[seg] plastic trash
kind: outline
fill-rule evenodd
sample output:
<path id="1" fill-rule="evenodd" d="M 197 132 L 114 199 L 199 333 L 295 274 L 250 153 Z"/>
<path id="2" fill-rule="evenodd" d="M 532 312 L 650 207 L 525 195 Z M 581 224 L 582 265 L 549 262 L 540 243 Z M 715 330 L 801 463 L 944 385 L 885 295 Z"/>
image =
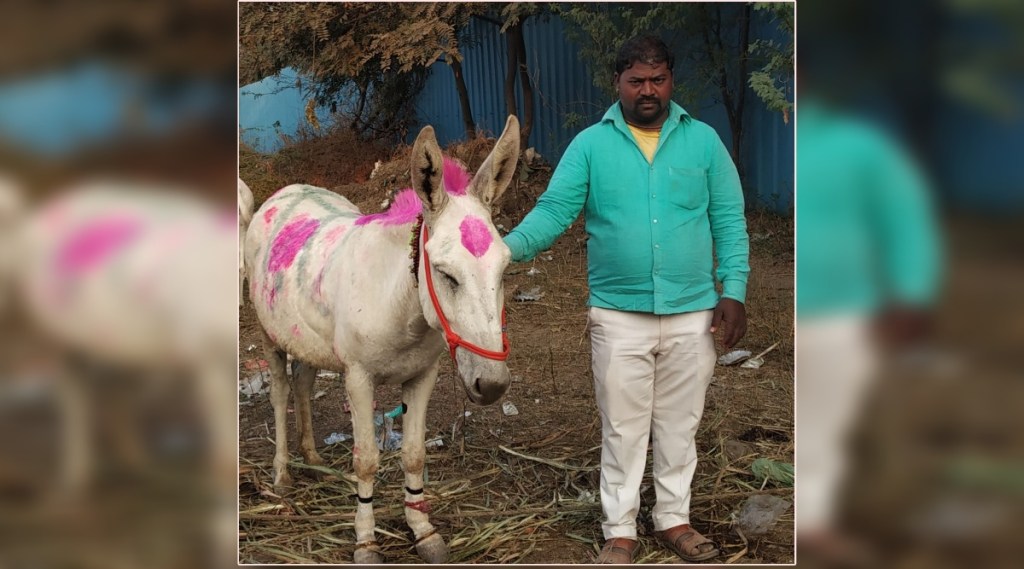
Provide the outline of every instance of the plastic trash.
<path id="1" fill-rule="evenodd" d="M 533 276 L 541 273 L 540 272 L 536 267 L 532 267 L 525 273 L 529 276 Z"/>
<path id="2" fill-rule="evenodd" d="M 444 442 L 442 437 L 436 437 L 425 442 L 425 448 L 439 448 L 444 446 Z"/>
<path id="3" fill-rule="evenodd" d="M 239 382 L 239 392 L 243 395 L 249 398 L 269 393 L 270 389 L 270 382 L 269 378 L 265 378 L 263 373 L 256 373 Z"/>
<path id="4" fill-rule="evenodd" d="M 336 379 L 340 377 L 340 373 L 328 370 L 322 370 L 317 373 L 317 377 L 319 378 Z"/>
<path id="5" fill-rule="evenodd" d="M 780 487 L 792 487 L 794 483 L 794 468 L 793 464 L 776 461 L 766 458 L 757 458 L 751 465 L 751 470 L 755 477 L 758 483 L 764 484 L 768 482 L 771 482 Z"/>
<path id="6" fill-rule="evenodd" d="M 536 301 L 543 297 L 544 293 L 541 290 L 540 286 L 535 286 L 528 290 L 516 292 L 512 299 L 520 302 Z"/>
<path id="7" fill-rule="evenodd" d="M 763 357 L 764 356 L 776 348 L 779 344 L 779 342 L 775 342 L 769 347 L 755 356 L 744 362 L 740 367 L 751 369 L 758 369 L 763 365 L 765 361 Z"/>
<path id="8" fill-rule="evenodd" d="M 745 350 L 735 350 L 718 357 L 717 363 L 720 365 L 726 366 L 734 364 L 751 356 L 752 352 Z"/>
<path id="9" fill-rule="evenodd" d="M 789 501 L 778 497 L 766 494 L 758 494 L 750 497 L 742 504 L 735 520 L 735 526 L 741 530 L 747 538 L 763 536 L 793 504 Z"/>
<path id="10" fill-rule="evenodd" d="M 743 368 L 752 369 L 759 369 L 764 363 L 764 359 L 760 357 L 755 358 L 751 358 L 743 362 L 739 367 Z"/>
<path id="11" fill-rule="evenodd" d="M 392 451 L 401 449 L 402 439 L 402 433 L 394 429 L 394 418 L 402 413 L 402 407 L 401 405 L 386 413 L 379 412 L 375 413 L 374 421 L 376 426 L 375 433 L 376 442 L 379 450 L 385 451 Z"/>
<path id="12" fill-rule="evenodd" d="M 349 440 L 353 438 L 351 435 L 344 433 L 340 433 L 334 432 L 324 439 L 324 443 L 328 445 L 334 444 L 342 442 Z"/>
<path id="13" fill-rule="evenodd" d="M 509 401 L 507 401 L 502 404 L 502 410 L 505 415 L 508 416 L 518 415 L 519 414 L 518 410 L 514 404 Z"/>

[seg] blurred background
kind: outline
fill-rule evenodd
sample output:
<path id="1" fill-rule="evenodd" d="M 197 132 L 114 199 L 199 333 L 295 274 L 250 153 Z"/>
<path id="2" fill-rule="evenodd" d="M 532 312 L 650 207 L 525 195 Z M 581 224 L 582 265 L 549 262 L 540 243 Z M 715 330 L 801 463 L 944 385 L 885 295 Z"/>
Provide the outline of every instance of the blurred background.
<path id="1" fill-rule="evenodd" d="M 210 351 L 226 320 L 235 327 L 236 254 L 196 245 L 233 237 L 237 139 L 237 4 L 217 1 L 71 2 L 8 2 L 0 25 L 9 48 L 0 53 L 0 389 L 0 566 L 161 567 L 224 566 L 235 560 L 235 454 L 219 450 L 234 444 L 235 396 L 235 346 Z M 798 565 L 805 566 L 930 567 L 1017 566 L 1024 468 L 1022 445 L 1024 302 L 1021 298 L 1024 200 L 1024 73 L 1024 4 L 1002 0 L 960 0 L 836 3 L 805 0 L 797 6 L 797 481 Z M 164 360 L 143 357 L 155 344 L 174 356 Z"/>
<path id="2" fill-rule="evenodd" d="M 1024 521 L 1020 490 L 1024 481 L 1021 408 L 1024 386 L 1019 350 L 1024 342 L 1024 303 L 1021 299 L 1024 198 L 1024 172 L 1018 163 L 1024 151 L 1024 5 L 1014 2 L 946 0 L 848 3 L 804 2 L 798 3 L 797 82 L 797 546 L 800 566 L 994 567 L 1015 565 L 1022 548 L 1016 536 Z"/>
<path id="3" fill-rule="evenodd" d="M 32 2 L 5 2 L 0 28 L 5 40 L 0 66 L 0 431 L 0 567 L 198 567 L 235 564 L 236 439 L 237 237 L 234 181 L 236 169 L 236 6 L 233 2 L 171 1 Z"/>

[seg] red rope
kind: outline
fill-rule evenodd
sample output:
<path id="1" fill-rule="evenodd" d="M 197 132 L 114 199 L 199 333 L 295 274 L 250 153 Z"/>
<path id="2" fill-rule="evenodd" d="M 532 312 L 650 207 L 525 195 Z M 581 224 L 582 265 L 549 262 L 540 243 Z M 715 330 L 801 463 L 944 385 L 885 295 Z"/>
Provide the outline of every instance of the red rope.
<path id="1" fill-rule="evenodd" d="M 431 511 L 430 504 L 425 499 L 417 502 L 404 501 L 404 506 L 421 512 L 427 514 Z"/>

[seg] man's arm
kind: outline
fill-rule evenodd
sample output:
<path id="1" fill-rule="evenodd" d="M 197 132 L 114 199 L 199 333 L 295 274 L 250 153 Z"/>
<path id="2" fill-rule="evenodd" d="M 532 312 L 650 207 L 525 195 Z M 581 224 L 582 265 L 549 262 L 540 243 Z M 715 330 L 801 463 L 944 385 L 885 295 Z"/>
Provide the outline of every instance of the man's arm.
<path id="1" fill-rule="evenodd" d="M 723 327 L 722 344 L 727 349 L 733 347 L 745 334 L 747 326 L 744 302 L 749 271 L 749 246 L 744 209 L 743 192 L 735 165 L 717 134 L 712 131 L 710 135 L 709 149 L 710 155 L 708 177 L 709 201 L 708 213 L 718 266 L 716 276 L 723 284 L 723 295 L 714 311 L 710 332 L 714 333 Z"/>
<path id="2" fill-rule="evenodd" d="M 744 197 L 737 170 L 727 150 L 719 137 L 712 130 L 708 144 L 710 155 L 708 177 L 709 200 L 708 213 L 718 266 L 716 276 L 723 285 L 723 298 L 731 298 L 741 303 L 745 301 L 746 288 L 749 271 L 749 246 L 744 209 Z"/>
<path id="3" fill-rule="evenodd" d="M 539 253 L 549 248 L 577 217 L 586 202 L 589 185 L 589 157 L 578 135 L 569 146 L 558 165 L 545 192 L 541 195 L 534 207 L 517 227 L 504 237 L 504 242 L 511 249 L 513 261 L 518 262 L 531 260 Z"/>

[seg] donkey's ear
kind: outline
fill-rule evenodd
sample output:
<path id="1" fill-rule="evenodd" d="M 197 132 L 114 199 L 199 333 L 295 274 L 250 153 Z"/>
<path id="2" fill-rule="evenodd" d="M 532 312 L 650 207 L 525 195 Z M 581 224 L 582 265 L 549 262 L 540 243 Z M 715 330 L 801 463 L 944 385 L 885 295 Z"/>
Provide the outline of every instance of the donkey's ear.
<path id="1" fill-rule="evenodd" d="M 520 132 L 519 123 L 515 115 L 509 115 L 503 132 L 492 151 L 478 170 L 471 185 L 471 192 L 482 201 L 485 205 L 489 206 L 498 201 L 510 182 L 516 170 L 520 149 Z"/>
<path id="2" fill-rule="evenodd" d="M 447 203 L 447 196 L 442 186 L 443 157 L 435 136 L 434 129 L 428 125 L 422 129 L 414 143 L 411 158 L 410 172 L 413 188 L 428 211 L 433 214 L 439 213 Z"/>

